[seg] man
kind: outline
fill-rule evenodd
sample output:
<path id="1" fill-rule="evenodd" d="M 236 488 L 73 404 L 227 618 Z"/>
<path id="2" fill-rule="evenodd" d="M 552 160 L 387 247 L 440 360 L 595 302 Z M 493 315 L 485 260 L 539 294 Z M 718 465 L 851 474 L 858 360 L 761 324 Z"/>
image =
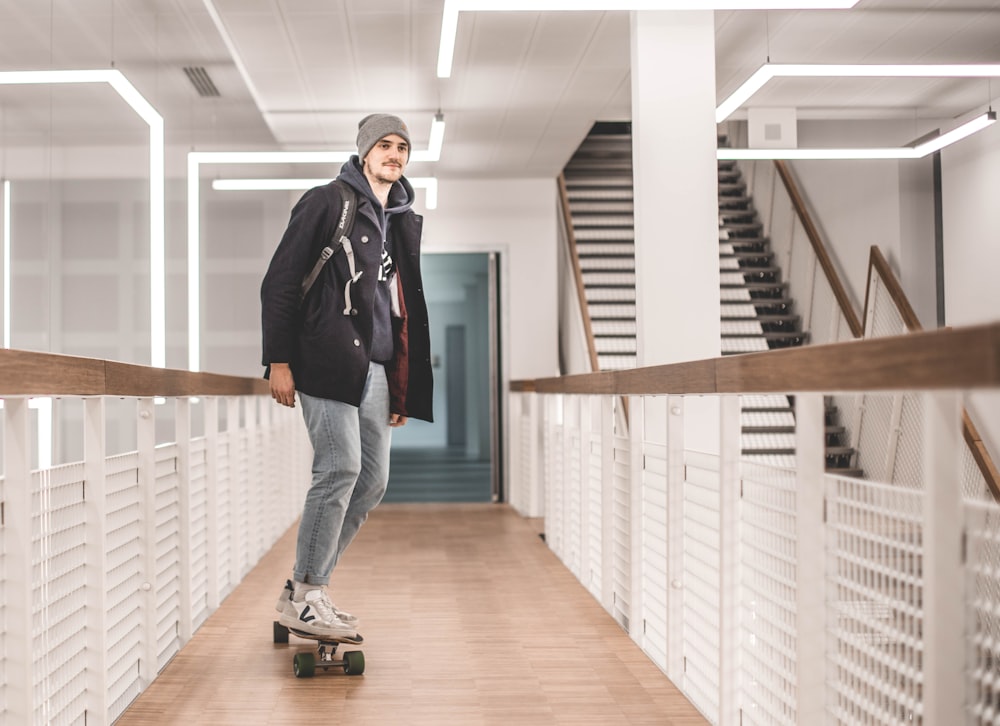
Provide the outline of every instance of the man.
<path id="1" fill-rule="evenodd" d="M 343 195 L 336 182 L 307 191 L 292 210 L 288 226 L 274 254 L 262 284 L 263 362 L 275 402 L 294 407 L 297 392 L 314 451 L 313 476 L 300 521 L 293 574 L 277 604 L 282 625 L 317 635 L 358 642 L 356 617 L 334 606 L 326 589 L 335 566 L 371 511 L 381 500 L 387 487 L 391 428 L 404 425 L 409 417 L 432 421 L 432 379 L 427 313 L 420 268 L 421 217 L 412 212 L 413 188 L 403 175 L 410 153 L 409 130 L 400 118 L 387 114 L 371 114 L 360 121 L 357 138 L 358 154 L 345 163 L 336 181 L 351 186 L 357 197 L 356 216 L 347 244 L 334 234 L 342 213 Z M 301 285 L 328 244 L 335 251 L 301 303 Z"/>

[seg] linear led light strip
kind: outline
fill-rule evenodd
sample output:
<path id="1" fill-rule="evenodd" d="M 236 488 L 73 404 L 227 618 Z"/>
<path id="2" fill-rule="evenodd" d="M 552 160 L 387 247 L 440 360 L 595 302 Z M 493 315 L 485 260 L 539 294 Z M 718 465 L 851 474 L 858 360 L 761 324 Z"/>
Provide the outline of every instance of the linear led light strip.
<path id="1" fill-rule="evenodd" d="M 262 152 L 189 152 L 187 168 L 188 190 L 188 340 L 189 371 L 200 371 L 200 304 L 200 165 L 207 164 L 341 163 L 349 160 L 357 151 L 284 151 Z M 440 159 L 445 129 L 445 122 L 442 114 L 438 113 L 433 117 L 427 150 L 416 149 L 411 151 L 410 162 L 435 162 Z"/>
<path id="2" fill-rule="evenodd" d="M 914 146 L 894 148 L 875 148 L 785 149 L 777 148 L 737 149 L 721 148 L 717 149 L 717 158 L 721 160 L 802 159 L 917 159 L 922 158 L 962 139 L 996 122 L 997 114 L 991 110 L 941 135 Z"/>
<path id="3" fill-rule="evenodd" d="M 212 189 L 222 191 L 232 191 L 305 190 L 328 183 L 330 178 L 259 178 L 257 179 L 216 179 L 212 181 Z M 437 209 L 438 181 L 436 177 L 406 177 L 413 187 L 425 189 L 425 206 L 427 210 Z"/>
<path id="4" fill-rule="evenodd" d="M 560 11 L 602 11 L 713 10 L 717 9 L 744 10 L 795 9 L 848 9 L 857 4 L 858 0 L 622 0 L 616 3 L 609 0 L 445 0 L 440 41 L 437 76 L 443 78 L 451 76 L 459 13 L 463 11 L 532 11 L 537 12 Z"/>
<path id="5" fill-rule="evenodd" d="M 720 124 L 772 79 L 780 77 L 891 77 L 987 78 L 1000 76 L 1000 64 L 764 64 L 716 108 L 716 121 Z M 939 150 L 996 122 L 996 114 L 991 110 L 943 134 L 916 145 L 896 148 L 766 149 L 717 149 L 717 158 L 723 160 L 778 159 L 917 159 Z"/>
<path id="6" fill-rule="evenodd" d="M 716 122 L 721 123 L 746 102 L 772 79 L 782 77 L 937 77 L 946 78 L 977 77 L 985 78 L 1000 76 L 1000 64 L 909 64 L 765 64 L 751 75 L 748 79 L 717 107 Z"/>
<path id="7" fill-rule="evenodd" d="M 6 71 L 0 73 L 0 85 L 62 84 L 67 83 L 108 83 L 119 95 L 149 126 L 150 150 L 150 306 L 151 366 L 165 367 L 165 276 L 164 253 L 164 147 L 163 118 L 135 88 L 120 71 L 112 69 L 92 70 Z M 5 213 L 5 263 L 9 252 L 9 213 Z M 9 324 L 5 324 L 4 342 L 9 345 Z M 9 304 L 5 304 L 5 323 L 9 317 Z M 8 189 L 5 185 L 5 205 L 9 203 Z M 9 264 L 5 264 L 5 277 L 9 276 Z M 9 285 L 5 285 L 5 302 L 8 294 Z"/>

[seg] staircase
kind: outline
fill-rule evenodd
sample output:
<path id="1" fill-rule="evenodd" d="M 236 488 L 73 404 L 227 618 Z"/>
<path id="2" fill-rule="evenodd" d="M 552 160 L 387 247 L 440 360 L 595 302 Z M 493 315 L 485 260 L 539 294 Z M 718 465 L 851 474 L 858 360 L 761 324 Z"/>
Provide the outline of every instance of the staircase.
<path id="1" fill-rule="evenodd" d="M 635 274 L 631 124 L 598 122 L 565 168 L 564 174 L 573 227 L 600 370 L 634 369 L 636 362 Z"/>
<path id="2" fill-rule="evenodd" d="M 636 367 L 635 275 L 631 135 L 630 123 L 597 123 L 564 169 L 571 218 L 595 340 L 600 370 L 616 370 Z M 803 345 L 808 339 L 774 256 L 738 165 L 733 161 L 718 162 L 722 353 L 730 355 Z M 772 465 L 793 467 L 795 428 L 793 401 L 785 396 L 744 396 L 741 420 L 744 456 Z M 853 449 L 843 444 L 845 429 L 838 424 L 838 412 L 828 400 L 826 414 L 827 470 L 847 476 L 860 476 L 862 472 L 849 466 L 855 458 Z"/>

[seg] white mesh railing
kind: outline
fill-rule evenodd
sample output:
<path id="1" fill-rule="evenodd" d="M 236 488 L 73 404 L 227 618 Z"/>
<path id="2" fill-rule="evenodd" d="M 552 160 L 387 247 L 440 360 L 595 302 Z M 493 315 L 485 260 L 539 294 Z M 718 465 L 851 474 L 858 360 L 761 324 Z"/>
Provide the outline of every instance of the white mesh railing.
<path id="1" fill-rule="evenodd" d="M 912 480 L 896 484 L 824 474 L 825 411 L 821 394 L 796 394 L 798 466 L 787 468 L 743 460 L 739 451 L 740 409 L 726 404 L 733 397 L 719 396 L 719 453 L 705 453 L 685 444 L 685 423 L 690 397 L 636 396 L 629 398 L 631 467 L 626 480 L 621 436 L 591 412 L 611 412 L 614 397 L 521 393 L 513 397 L 541 401 L 549 423 L 581 429 L 580 436 L 551 436 L 541 456 L 589 461 L 590 474 L 547 478 L 543 485 L 561 490 L 547 497 L 547 525 L 565 534 L 547 542 L 651 659 L 662 669 L 711 723 L 771 726 L 801 724 L 1000 724 L 1000 505 L 990 501 L 962 501 L 958 478 L 967 466 L 957 394 L 906 394 L 914 409 L 955 410 L 954 420 L 925 422 L 914 444 Z M 516 431 L 537 431 L 543 423 L 538 418 L 517 422 Z M 589 545 L 585 561 L 566 535 Z M 627 551 L 633 555 L 627 563 L 615 555 Z M 926 471 L 938 472 L 933 483 L 925 480 Z M 964 505 L 964 525 L 954 516 Z M 522 399 L 515 409 L 530 411 Z"/>
<path id="2" fill-rule="evenodd" d="M 149 399 L 133 399 L 138 450 L 107 456 L 103 439 L 108 428 L 104 398 L 86 398 L 86 460 L 37 470 L 28 465 L 32 439 L 27 399 L 6 398 L 2 416 L 5 446 L 2 486 L 4 526 L 0 530 L 3 571 L 0 611 L 4 623 L 0 722 L 14 724 L 109 724 L 116 720 L 297 517 L 310 476 L 311 449 L 298 412 L 277 407 L 266 397 L 244 396 L 223 399 L 228 415 L 220 428 L 218 399 L 201 399 L 204 436 L 190 436 L 191 405 L 188 399 L 168 399 L 162 406 Z M 156 445 L 156 438 L 171 423 L 179 436 Z"/>
<path id="3" fill-rule="evenodd" d="M 791 197 L 773 161 L 755 161 L 742 164 L 748 188 L 758 210 L 778 266 L 783 272 L 809 344 L 844 342 L 855 337 L 841 305 L 797 214 Z M 919 438 L 921 415 L 919 404 L 910 396 L 837 395 L 830 396 L 856 455 L 855 464 L 867 478 L 916 487 L 921 480 Z M 884 279 L 874 254 L 869 266 L 863 325 L 863 338 L 875 338 L 906 334 L 910 329 L 899 302 L 893 297 L 890 281 Z M 963 468 L 962 486 L 966 497 L 975 500 L 992 496 L 982 472 L 976 465 Z"/>

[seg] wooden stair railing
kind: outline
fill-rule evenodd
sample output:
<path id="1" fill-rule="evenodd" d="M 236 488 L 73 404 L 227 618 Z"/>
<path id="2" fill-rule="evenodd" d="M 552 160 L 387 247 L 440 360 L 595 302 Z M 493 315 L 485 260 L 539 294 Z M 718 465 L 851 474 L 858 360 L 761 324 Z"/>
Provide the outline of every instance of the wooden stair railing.
<path id="1" fill-rule="evenodd" d="M 831 286 L 833 293 L 854 337 L 859 338 L 863 333 L 863 327 L 847 294 L 846 289 L 837 272 L 830 256 L 787 165 L 783 160 L 774 160 L 775 167 L 791 199 L 794 210 L 800 221 L 828 281 Z"/>
<path id="2" fill-rule="evenodd" d="M 871 246 L 865 302 L 862 319 L 857 315 L 807 208 L 802 195 L 786 163 L 775 159 L 774 164 L 792 202 L 794 210 L 800 221 L 821 266 L 830 284 L 836 299 L 854 337 L 859 338 L 864 336 L 865 328 L 861 320 L 867 320 L 869 302 L 868 297 L 873 273 L 877 273 L 882 280 L 909 332 L 919 332 L 923 329 L 899 282 L 884 256 L 876 246 Z M 963 436 L 994 499 L 1000 503 L 1000 475 L 967 411 L 963 410 Z"/>
<path id="3" fill-rule="evenodd" d="M 558 176 L 558 186 L 560 198 L 560 203 L 566 234 L 569 258 L 571 262 L 579 306 L 581 313 L 591 367 L 592 372 L 599 370 L 599 364 L 592 324 L 575 235 L 564 173 Z"/>

